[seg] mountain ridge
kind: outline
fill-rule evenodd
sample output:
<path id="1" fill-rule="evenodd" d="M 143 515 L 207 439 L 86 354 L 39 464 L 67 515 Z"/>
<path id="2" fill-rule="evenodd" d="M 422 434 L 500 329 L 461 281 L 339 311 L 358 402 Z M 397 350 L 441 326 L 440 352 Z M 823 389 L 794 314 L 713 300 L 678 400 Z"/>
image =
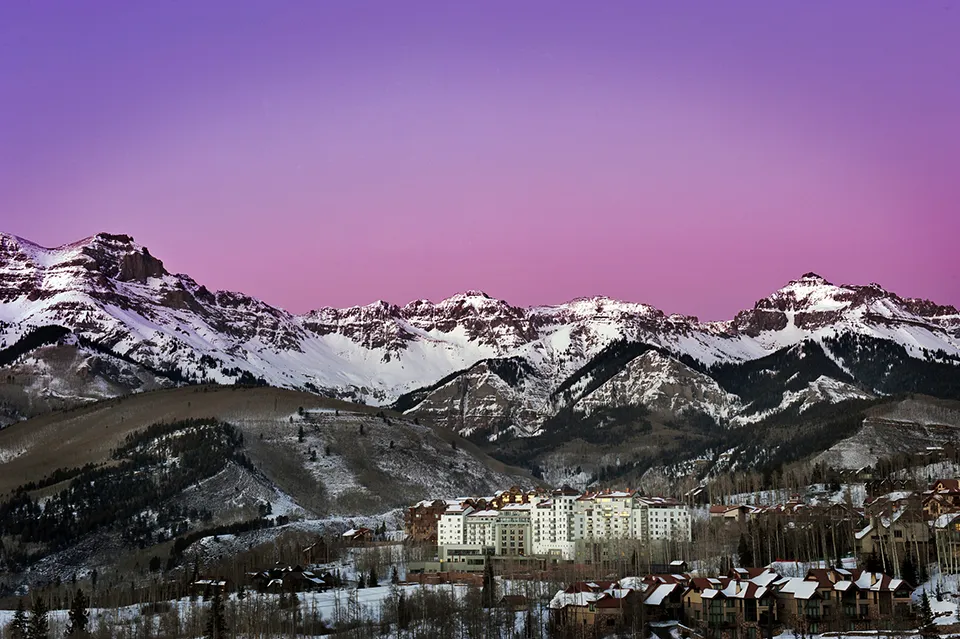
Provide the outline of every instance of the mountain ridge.
<path id="1" fill-rule="evenodd" d="M 564 408 L 567 399 L 556 394 L 615 343 L 648 345 L 680 364 L 709 375 L 711 367 L 739 367 L 811 341 L 818 344 L 826 358 L 842 359 L 824 344 L 834 339 L 848 351 L 876 340 L 903 349 L 907 356 L 922 362 L 960 363 L 960 315 L 956 308 L 926 300 L 901 297 L 878 286 L 835 285 L 814 272 L 806 273 L 723 322 L 700 322 L 696 317 L 666 314 L 650 305 L 598 296 L 581 297 L 559 305 L 520 307 L 472 289 L 435 302 L 418 299 L 401 306 L 383 301 L 340 309 L 322 307 L 297 316 L 240 292 L 211 291 L 185 274 L 170 274 L 161 261 L 128 235 L 103 233 L 52 249 L 0 232 L 0 346 L 9 347 L 35 327 L 60 325 L 82 338 L 81 342 L 154 371 L 171 371 L 188 382 L 261 383 L 386 406 L 419 389 L 423 399 L 406 409 L 414 414 L 431 392 L 444 394 L 427 412 L 448 423 L 461 423 L 463 433 L 478 430 L 463 420 L 470 412 L 470 393 L 479 390 L 488 406 L 482 412 L 485 431 L 500 418 L 517 422 L 496 425 L 533 435 L 543 419 Z M 658 358 L 659 371 L 645 370 L 650 380 L 665 380 L 665 367 L 674 369 L 669 391 L 693 397 L 713 397 L 726 405 L 740 405 L 714 388 L 681 389 L 676 383 L 677 365 Z M 602 363 L 601 385 L 633 360 L 622 356 Z M 522 380 L 501 379 L 502 361 L 515 359 L 527 373 Z M 705 412 L 725 420 L 730 408 L 700 406 Z M 826 377 L 844 385 L 850 381 L 835 371 Z M 698 385 L 698 376 L 683 372 L 684 383 Z M 459 417 L 436 415 L 440 409 L 458 411 Z M 611 389 L 618 402 L 626 401 L 621 388 Z M 634 388 L 638 396 L 655 397 L 648 389 Z M 766 397 L 765 403 L 775 407 L 782 398 Z M 493 362 L 489 368 L 475 369 L 479 362 Z M 877 388 L 858 389 L 872 395 Z M 831 398 L 835 393 L 810 394 Z"/>

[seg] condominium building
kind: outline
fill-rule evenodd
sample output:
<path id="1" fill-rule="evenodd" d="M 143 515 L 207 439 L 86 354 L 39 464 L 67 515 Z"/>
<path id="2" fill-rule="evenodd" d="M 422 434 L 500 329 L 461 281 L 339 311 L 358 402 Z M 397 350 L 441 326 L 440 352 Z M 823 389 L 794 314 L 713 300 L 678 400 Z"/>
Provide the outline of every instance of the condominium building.
<path id="1" fill-rule="evenodd" d="M 691 538 L 690 509 L 675 499 L 639 496 L 636 491 L 605 491 L 581 494 L 567 487 L 548 493 L 503 492 L 510 498 L 486 501 L 487 507 L 477 507 L 479 500 L 460 499 L 449 502 L 446 510 L 438 519 L 438 543 L 441 561 L 455 561 L 478 555 L 516 556 L 551 556 L 567 559 L 576 558 L 579 549 L 617 540 L 645 543 L 661 541 L 689 542 Z"/>

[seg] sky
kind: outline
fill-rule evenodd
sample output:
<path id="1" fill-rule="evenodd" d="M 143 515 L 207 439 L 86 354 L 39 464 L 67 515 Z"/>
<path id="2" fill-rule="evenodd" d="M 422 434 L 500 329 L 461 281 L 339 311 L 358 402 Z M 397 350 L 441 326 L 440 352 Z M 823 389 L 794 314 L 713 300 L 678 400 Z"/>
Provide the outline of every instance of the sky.
<path id="1" fill-rule="evenodd" d="M 960 306 L 960 1 L 790 0 L 672 2 L 527 0 L 523 2 L 210 0 L 155 2 L 53 0 L 0 3 L 0 229 L 51 247 L 103 231 L 131 234 L 174 272 L 184 272 L 211 288 L 242 291 L 297 313 L 319 307 L 443 298 L 473 288 L 518 305 L 558 303 L 580 296 L 606 295 L 711 320 L 726 318 L 809 270 L 838 283 L 878 283 L 898 293 Z"/>

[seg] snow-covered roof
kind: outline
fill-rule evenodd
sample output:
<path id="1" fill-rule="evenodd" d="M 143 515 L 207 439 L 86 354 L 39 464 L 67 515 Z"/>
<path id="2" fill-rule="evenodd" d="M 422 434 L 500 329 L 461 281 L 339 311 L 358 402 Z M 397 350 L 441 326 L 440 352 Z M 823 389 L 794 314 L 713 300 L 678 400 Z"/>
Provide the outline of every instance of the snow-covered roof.
<path id="1" fill-rule="evenodd" d="M 487 509 L 474 512 L 467 515 L 468 520 L 476 518 L 494 518 L 498 516 L 499 512 L 495 510 Z"/>
<path id="2" fill-rule="evenodd" d="M 636 590 L 641 592 L 646 590 L 647 586 L 641 577 L 631 576 L 633 577 L 623 577 L 618 583 L 621 588 L 626 588 Z"/>
<path id="3" fill-rule="evenodd" d="M 765 570 L 764 572 L 749 579 L 751 582 L 761 586 L 767 587 L 776 580 L 780 578 L 780 577 L 777 573 L 770 570 Z"/>
<path id="4" fill-rule="evenodd" d="M 579 606 L 585 606 L 597 600 L 604 593 L 590 592 L 585 592 L 567 593 L 560 589 L 553 598 L 548 606 L 552 609 L 560 609 L 570 605 Z"/>
<path id="5" fill-rule="evenodd" d="M 956 520 L 960 517 L 960 513 L 947 513 L 939 515 L 934 522 L 934 527 L 939 529 L 943 529 L 947 527 Z"/>
<path id="6" fill-rule="evenodd" d="M 873 525 L 869 524 L 863 529 L 855 533 L 855 538 L 859 540 L 867 536 L 873 529 Z"/>
<path id="7" fill-rule="evenodd" d="M 679 588 L 679 584 L 661 584 L 656 587 L 647 597 L 645 601 L 646 605 L 653 605 L 658 606 L 674 592 Z"/>
<path id="8" fill-rule="evenodd" d="M 819 583 L 815 581 L 808 581 L 801 578 L 788 578 L 780 587 L 780 592 L 789 594 L 793 594 L 794 598 L 799 599 L 810 599 L 816 592 Z"/>
<path id="9" fill-rule="evenodd" d="M 452 504 L 448 505 L 446 509 L 443 514 L 446 515 L 459 515 L 469 511 L 474 510 L 472 506 L 460 502 Z"/>

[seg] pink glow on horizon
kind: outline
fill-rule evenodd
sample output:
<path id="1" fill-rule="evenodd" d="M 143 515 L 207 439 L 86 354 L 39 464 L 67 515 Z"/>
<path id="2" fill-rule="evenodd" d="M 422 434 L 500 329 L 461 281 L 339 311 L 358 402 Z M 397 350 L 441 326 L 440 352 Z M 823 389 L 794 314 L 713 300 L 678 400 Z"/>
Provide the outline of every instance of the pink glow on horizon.
<path id="1" fill-rule="evenodd" d="M 492 2 L 481 12 L 440 2 L 416 4 L 417 9 L 373 1 L 346 5 L 209 1 L 193 5 L 139 7 L 102 1 L 98 10 L 12 5 L 0 12 L 0 120 L 0 229 L 50 246 L 103 231 L 133 234 L 172 270 L 188 273 L 211 288 L 240 290 L 299 313 L 315 307 L 442 298 L 472 288 L 519 305 L 558 303 L 580 296 L 609 295 L 707 319 L 723 319 L 809 270 L 838 283 L 878 283 L 900 294 L 959 305 L 960 167 L 960 53 L 952 40 L 960 25 L 960 10 L 865 1 L 833 4 L 703 3 L 699 12 L 622 2 L 602 6 Z"/>

